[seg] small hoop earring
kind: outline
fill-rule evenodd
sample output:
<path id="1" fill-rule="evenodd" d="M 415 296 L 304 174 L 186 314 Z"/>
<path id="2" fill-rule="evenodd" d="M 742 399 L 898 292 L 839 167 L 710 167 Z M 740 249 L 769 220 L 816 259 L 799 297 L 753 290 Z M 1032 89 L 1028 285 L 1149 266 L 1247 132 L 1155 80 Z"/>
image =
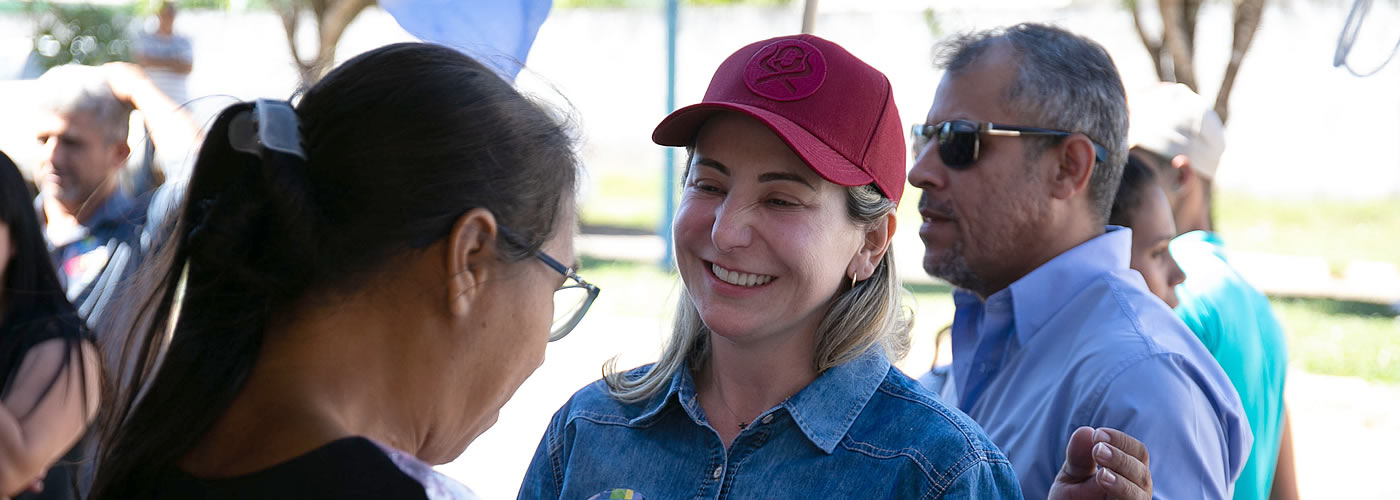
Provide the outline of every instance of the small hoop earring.
<path id="1" fill-rule="evenodd" d="M 851 288 L 854 289 L 857 283 L 856 275 L 854 272 L 851 276 Z"/>

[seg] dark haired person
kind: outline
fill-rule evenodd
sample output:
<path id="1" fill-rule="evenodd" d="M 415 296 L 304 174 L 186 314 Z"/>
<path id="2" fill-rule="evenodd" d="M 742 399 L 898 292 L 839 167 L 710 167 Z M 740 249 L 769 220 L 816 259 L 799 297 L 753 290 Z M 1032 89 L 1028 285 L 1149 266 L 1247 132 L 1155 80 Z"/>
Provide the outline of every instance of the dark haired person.
<path id="1" fill-rule="evenodd" d="M 8 156 L 0 153 L 0 342 L 0 496 L 15 496 L 46 476 L 47 472 L 77 441 L 98 410 L 100 361 L 88 330 L 66 298 L 48 257 L 26 182 Z M 65 468 L 56 468 L 48 477 L 49 495 L 66 496 L 62 488 L 72 484 Z"/>
<path id="2" fill-rule="evenodd" d="M 502 405 L 543 360 L 545 344 L 570 332 L 598 291 L 573 273 L 577 163 L 568 131 L 551 115 L 480 63 L 449 48 L 419 43 L 387 45 L 350 59 L 304 93 L 296 105 L 268 100 L 233 105 L 218 116 L 201 147 L 175 225 L 173 240 L 138 272 L 125 318 L 114 327 L 132 332 L 124 362 L 137 368 L 106 420 L 92 498 L 322 498 L 475 498 L 470 492 L 429 467 L 453 459 L 494 422 Z"/>
<path id="3" fill-rule="evenodd" d="M 1045 497 L 1061 467 L 1069 429 L 1085 426 L 1117 428 L 1141 440 L 1150 449 L 1153 492 L 1165 498 L 1228 498 L 1243 465 L 1251 439 L 1239 398 L 1216 362 L 1191 333 L 1130 268 L 1130 232 L 1106 224 L 1128 149 L 1127 103 L 1121 80 L 1108 53 L 1097 43 L 1061 29 L 1034 23 L 952 37 L 942 48 L 944 74 L 924 124 L 916 126 L 916 141 L 923 146 L 908 181 L 920 189 L 925 271 L 956 286 L 952 347 L 958 406 L 982 426 L 1014 466 L 1026 497 Z"/>
<path id="4" fill-rule="evenodd" d="M 1170 243 L 1170 251 L 1188 277 L 1175 291 L 1181 301 L 1174 311 L 1216 359 L 1239 394 L 1255 439 L 1235 490 L 1235 500 L 1290 499 L 1298 496 L 1293 459 L 1291 433 L 1284 398 L 1288 353 L 1284 331 L 1273 312 L 1268 297 L 1249 284 L 1230 264 L 1223 240 L 1213 229 L 1212 186 L 1224 149 L 1224 129 L 1211 103 L 1182 84 L 1160 83 L 1138 95 L 1132 100 L 1131 154 L 1155 172 L 1164 190 L 1177 230 L 1183 232 Z"/>
<path id="5" fill-rule="evenodd" d="M 1132 155 L 1128 156 L 1107 224 L 1130 228 L 1132 232 L 1132 251 L 1129 266 L 1141 274 L 1149 290 L 1160 298 L 1170 307 L 1176 308 L 1178 302 L 1176 287 L 1184 281 L 1186 276 L 1170 252 L 1169 245 L 1177 234 L 1169 203 L 1151 168 Z"/>

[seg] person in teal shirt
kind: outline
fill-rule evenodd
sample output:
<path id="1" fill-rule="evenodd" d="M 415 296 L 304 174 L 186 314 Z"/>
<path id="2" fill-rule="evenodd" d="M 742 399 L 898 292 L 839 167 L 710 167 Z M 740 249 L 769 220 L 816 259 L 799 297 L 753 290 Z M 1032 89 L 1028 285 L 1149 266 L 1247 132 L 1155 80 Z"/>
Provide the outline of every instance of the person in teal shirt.
<path id="1" fill-rule="evenodd" d="M 1293 470 L 1292 441 L 1283 397 L 1287 364 L 1286 336 L 1271 309 L 1269 299 L 1247 282 L 1229 263 L 1221 237 L 1212 231 L 1211 196 L 1212 183 L 1223 149 L 1223 124 L 1208 102 L 1183 85 L 1162 83 L 1133 98 L 1130 130 L 1131 154 L 1156 170 L 1170 203 L 1177 228 L 1183 233 L 1170 243 L 1170 252 L 1187 277 L 1175 290 L 1179 301 L 1176 313 L 1218 361 L 1239 394 L 1255 439 L 1248 462 L 1235 485 L 1233 499 L 1298 498 Z"/>

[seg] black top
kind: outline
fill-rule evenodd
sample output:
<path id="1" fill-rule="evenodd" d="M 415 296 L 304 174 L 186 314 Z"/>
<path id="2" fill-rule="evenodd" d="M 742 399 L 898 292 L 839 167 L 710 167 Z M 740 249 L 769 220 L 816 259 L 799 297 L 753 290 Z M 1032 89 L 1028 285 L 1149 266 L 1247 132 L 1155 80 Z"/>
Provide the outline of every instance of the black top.
<path id="1" fill-rule="evenodd" d="M 163 472 L 159 480 L 160 490 L 150 498 L 169 499 L 420 499 L 429 499 L 423 484 L 400 468 L 381 447 L 363 437 L 350 437 L 334 441 L 300 456 L 260 471 L 241 476 L 208 480 L 199 479 L 173 467 Z"/>
<path id="2" fill-rule="evenodd" d="M 0 320 L 0 360 L 0 395 L 8 395 L 10 388 L 25 357 L 33 347 L 48 340 L 57 338 L 70 339 L 70 349 L 76 350 L 81 339 L 91 339 L 81 322 L 73 314 L 50 313 L 46 311 L 17 311 Z M 56 377 L 60 374 L 56 372 L 51 375 Z"/>

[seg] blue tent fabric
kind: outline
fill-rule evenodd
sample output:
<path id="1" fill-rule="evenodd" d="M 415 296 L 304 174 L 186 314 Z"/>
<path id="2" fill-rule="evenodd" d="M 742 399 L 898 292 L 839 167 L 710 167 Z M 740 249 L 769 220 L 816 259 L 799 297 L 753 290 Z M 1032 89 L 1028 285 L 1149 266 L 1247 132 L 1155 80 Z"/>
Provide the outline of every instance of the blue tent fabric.
<path id="1" fill-rule="evenodd" d="M 513 81 L 520 70 L 540 28 L 547 16 L 552 4 L 552 0 L 379 0 L 378 5 L 392 15 L 402 28 L 419 39 L 455 48 L 474 57 L 495 70 L 504 80 Z"/>

